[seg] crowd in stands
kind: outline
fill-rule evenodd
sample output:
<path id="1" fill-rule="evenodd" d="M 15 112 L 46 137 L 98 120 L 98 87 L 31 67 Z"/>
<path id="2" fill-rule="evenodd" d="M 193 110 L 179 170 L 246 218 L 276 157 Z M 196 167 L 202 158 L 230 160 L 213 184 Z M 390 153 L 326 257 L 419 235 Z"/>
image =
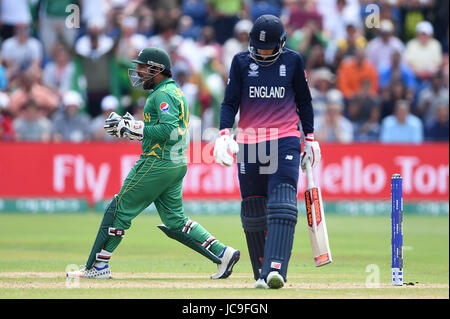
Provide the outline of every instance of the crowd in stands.
<path id="1" fill-rule="evenodd" d="M 449 33 L 448 12 L 449 0 L 439 0 L 194 0 L 0 0 L 0 141 L 113 141 L 103 130 L 104 119 L 113 111 L 122 114 L 129 112 L 140 118 L 148 93 L 132 87 L 128 78 L 128 69 L 134 67 L 131 62 L 144 47 L 159 46 L 171 55 L 173 77 L 180 86 L 189 102 L 191 127 L 203 129 L 218 126 L 221 105 L 232 58 L 236 53 L 247 49 L 252 22 L 260 15 L 268 13 L 279 16 L 285 25 L 287 36 L 286 47 L 301 53 L 305 62 L 315 115 L 315 133 L 317 141 L 342 143 L 359 142 L 407 143 L 449 140 L 449 68 L 448 45 Z"/>

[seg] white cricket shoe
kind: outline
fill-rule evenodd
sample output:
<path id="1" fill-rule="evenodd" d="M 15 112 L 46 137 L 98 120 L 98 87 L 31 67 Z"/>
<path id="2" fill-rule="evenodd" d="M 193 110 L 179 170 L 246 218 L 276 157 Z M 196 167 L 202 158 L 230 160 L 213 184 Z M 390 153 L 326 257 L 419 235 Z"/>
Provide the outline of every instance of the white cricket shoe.
<path id="1" fill-rule="evenodd" d="M 221 262 L 220 264 L 217 264 L 218 269 L 217 273 L 211 275 L 211 279 L 224 279 L 230 276 L 232 272 L 233 268 L 233 267 L 238 261 L 240 257 L 240 251 L 234 249 L 230 247 L 225 247 L 223 254 L 224 255 L 220 258 Z"/>
<path id="2" fill-rule="evenodd" d="M 86 269 L 85 266 L 79 270 L 71 272 L 66 272 L 66 276 L 70 278 L 87 278 L 106 279 L 110 279 L 112 278 L 110 269 L 107 263 L 106 265 L 101 268 L 94 266 L 90 269 Z"/>
<path id="3" fill-rule="evenodd" d="M 269 287 L 265 281 L 265 280 L 261 278 L 257 280 L 254 285 L 254 288 L 259 289 L 268 289 Z"/>
<path id="4" fill-rule="evenodd" d="M 282 276 L 276 271 L 271 271 L 267 277 L 267 284 L 269 288 L 274 289 L 278 289 L 283 287 L 284 285 L 284 280 Z"/>

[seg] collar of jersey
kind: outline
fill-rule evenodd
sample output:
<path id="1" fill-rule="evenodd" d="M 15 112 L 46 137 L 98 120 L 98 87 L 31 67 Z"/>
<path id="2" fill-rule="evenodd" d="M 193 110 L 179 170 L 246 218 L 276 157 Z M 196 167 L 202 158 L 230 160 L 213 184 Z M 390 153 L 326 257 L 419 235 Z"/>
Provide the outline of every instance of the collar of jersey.
<path id="1" fill-rule="evenodd" d="M 155 91 L 159 89 L 162 85 L 172 82 L 176 82 L 171 78 L 167 78 L 163 80 L 156 85 L 153 90 Z"/>

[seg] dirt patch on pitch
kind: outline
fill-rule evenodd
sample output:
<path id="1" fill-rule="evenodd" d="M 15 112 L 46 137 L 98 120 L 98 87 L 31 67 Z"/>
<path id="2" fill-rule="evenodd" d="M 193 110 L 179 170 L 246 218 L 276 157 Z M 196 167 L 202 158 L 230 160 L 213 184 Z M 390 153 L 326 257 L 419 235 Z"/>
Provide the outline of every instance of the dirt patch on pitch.
<path id="1" fill-rule="evenodd" d="M 94 289 L 182 289 L 238 289 L 253 288 L 252 274 L 234 274 L 230 279 L 224 280 L 210 280 L 208 274 L 176 273 L 113 273 L 114 279 L 85 279 L 75 280 L 66 278 L 64 273 L 58 272 L 4 272 L 0 274 L 0 289 L 56 289 L 71 288 Z M 401 287 L 393 287 L 392 285 L 383 283 L 376 287 L 367 287 L 365 283 L 327 283 L 319 282 L 309 283 L 301 282 L 302 278 L 306 278 L 308 276 L 291 276 L 289 282 L 285 285 L 284 289 L 295 289 L 314 290 L 323 289 L 327 290 L 358 289 L 376 288 L 385 289 L 411 289 L 438 288 L 449 289 L 449 284 L 423 283 L 418 283 L 412 286 L 408 285 Z"/>

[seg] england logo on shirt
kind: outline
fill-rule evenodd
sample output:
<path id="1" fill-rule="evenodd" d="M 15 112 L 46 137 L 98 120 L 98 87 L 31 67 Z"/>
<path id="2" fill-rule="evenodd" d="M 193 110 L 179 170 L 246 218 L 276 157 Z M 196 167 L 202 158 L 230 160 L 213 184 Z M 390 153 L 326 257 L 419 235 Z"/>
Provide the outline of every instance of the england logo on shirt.
<path id="1" fill-rule="evenodd" d="M 167 112 L 168 111 L 170 107 L 168 103 L 164 102 L 163 101 L 160 105 L 160 110 L 164 112 Z"/>
<path id="2" fill-rule="evenodd" d="M 279 71 L 279 76 L 282 77 L 286 77 L 286 65 L 282 64 L 281 66 L 280 64 Z"/>
<path id="3" fill-rule="evenodd" d="M 249 66 L 250 69 L 248 73 L 248 76 L 253 77 L 257 77 L 259 74 L 259 72 L 257 71 L 259 67 L 256 63 L 251 63 Z"/>

